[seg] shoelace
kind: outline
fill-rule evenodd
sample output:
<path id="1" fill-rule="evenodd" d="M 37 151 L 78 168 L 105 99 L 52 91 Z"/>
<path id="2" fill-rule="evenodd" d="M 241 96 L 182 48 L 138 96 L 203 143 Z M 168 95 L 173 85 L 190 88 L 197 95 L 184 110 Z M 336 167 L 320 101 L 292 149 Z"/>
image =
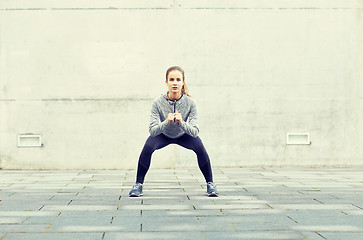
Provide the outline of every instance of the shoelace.
<path id="1" fill-rule="evenodd" d="M 211 189 L 214 189 L 215 187 L 213 183 L 208 183 L 208 184 Z"/>
<path id="2" fill-rule="evenodd" d="M 136 184 L 133 186 L 133 190 L 134 190 L 138 189 L 141 184 Z"/>

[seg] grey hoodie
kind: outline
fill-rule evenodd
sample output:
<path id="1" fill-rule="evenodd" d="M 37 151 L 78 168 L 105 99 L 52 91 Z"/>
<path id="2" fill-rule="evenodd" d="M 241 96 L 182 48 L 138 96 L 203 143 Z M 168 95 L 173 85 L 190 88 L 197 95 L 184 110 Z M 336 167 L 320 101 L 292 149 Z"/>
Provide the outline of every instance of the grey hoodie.
<path id="1" fill-rule="evenodd" d="M 160 96 L 154 99 L 152 105 L 149 130 L 151 136 L 156 136 L 162 133 L 166 136 L 170 138 L 176 138 L 180 137 L 186 133 L 194 138 L 198 136 L 199 131 L 197 117 L 197 110 L 196 105 L 193 99 L 183 93 L 182 97 L 180 99 L 173 101 L 168 98 L 167 93 L 165 93 Z M 173 113 L 177 110 L 182 116 L 183 121 L 180 126 L 177 121 L 169 123 L 167 122 L 167 118 L 169 113 Z"/>

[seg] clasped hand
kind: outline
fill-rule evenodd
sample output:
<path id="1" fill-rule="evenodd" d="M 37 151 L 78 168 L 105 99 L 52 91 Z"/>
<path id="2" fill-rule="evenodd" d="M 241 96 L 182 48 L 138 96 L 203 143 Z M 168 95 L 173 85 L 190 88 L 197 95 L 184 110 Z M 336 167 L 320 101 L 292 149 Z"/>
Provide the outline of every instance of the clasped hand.
<path id="1" fill-rule="evenodd" d="M 170 123 L 174 121 L 174 119 L 179 123 L 177 124 L 181 124 L 183 120 L 182 121 L 182 116 L 176 109 L 176 112 L 174 113 L 169 113 L 168 116 L 168 123 Z"/>

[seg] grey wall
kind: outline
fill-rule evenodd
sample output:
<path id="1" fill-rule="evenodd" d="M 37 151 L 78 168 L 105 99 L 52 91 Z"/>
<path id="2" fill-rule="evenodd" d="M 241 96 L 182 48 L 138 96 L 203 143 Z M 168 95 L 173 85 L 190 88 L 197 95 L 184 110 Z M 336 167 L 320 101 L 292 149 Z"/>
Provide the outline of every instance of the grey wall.
<path id="1" fill-rule="evenodd" d="M 201 131 L 200 135 L 209 153 L 214 166 L 279 165 L 363 165 L 363 137 L 363 83 L 363 1 L 354 0 L 286 1 L 196 1 L 189 0 L 91 1 L 20 1 L 0 0 L 0 167 L 4 169 L 109 169 L 136 168 L 139 154 L 148 135 L 149 115 L 152 99 L 167 90 L 164 81 L 166 68 L 179 64 L 186 72 L 186 80 L 198 105 Z M 197 167 L 194 153 L 176 146 L 170 146 L 153 154 L 152 168 Z M 42 134 L 44 147 L 17 148 L 17 135 L 27 133 Z M 311 134 L 312 145 L 286 145 L 287 132 L 307 132 Z"/>

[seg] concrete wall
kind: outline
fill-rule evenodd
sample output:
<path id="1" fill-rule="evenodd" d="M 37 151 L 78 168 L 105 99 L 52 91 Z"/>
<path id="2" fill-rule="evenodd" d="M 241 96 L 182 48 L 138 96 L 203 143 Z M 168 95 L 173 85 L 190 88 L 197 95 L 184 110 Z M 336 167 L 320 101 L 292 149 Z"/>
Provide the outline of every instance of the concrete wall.
<path id="1" fill-rule="evenodd" d="M 52 1 L 0 0 L 0 167 L 4 169 L 111 169 L 136 168 L 139 154 L 148 135 L 149 115 L 152 99 L 165 91 L 164 74 L 168 66 L 179 65 L 185 69 L 187 82 L 198 105 L 201 131 L 200 135 L 210 155 L 213 166 L 284 165 L 363 165 L 363 101 L 363 1 L 353 0 L 240 1 L 152 0 L 126 1 L 106 0 L 92 1 L 56 0 Z M 177 146 L 170 146 L 154 154 L 152 164 L 153 168 L 197 167 L 194 153 Z M 44 147 L 17 148 L 17 135 L 27 133 L 42 134 Z M 311 134 L 312 145 L 286 145 L 286 132 L 307 132 Z"/>

